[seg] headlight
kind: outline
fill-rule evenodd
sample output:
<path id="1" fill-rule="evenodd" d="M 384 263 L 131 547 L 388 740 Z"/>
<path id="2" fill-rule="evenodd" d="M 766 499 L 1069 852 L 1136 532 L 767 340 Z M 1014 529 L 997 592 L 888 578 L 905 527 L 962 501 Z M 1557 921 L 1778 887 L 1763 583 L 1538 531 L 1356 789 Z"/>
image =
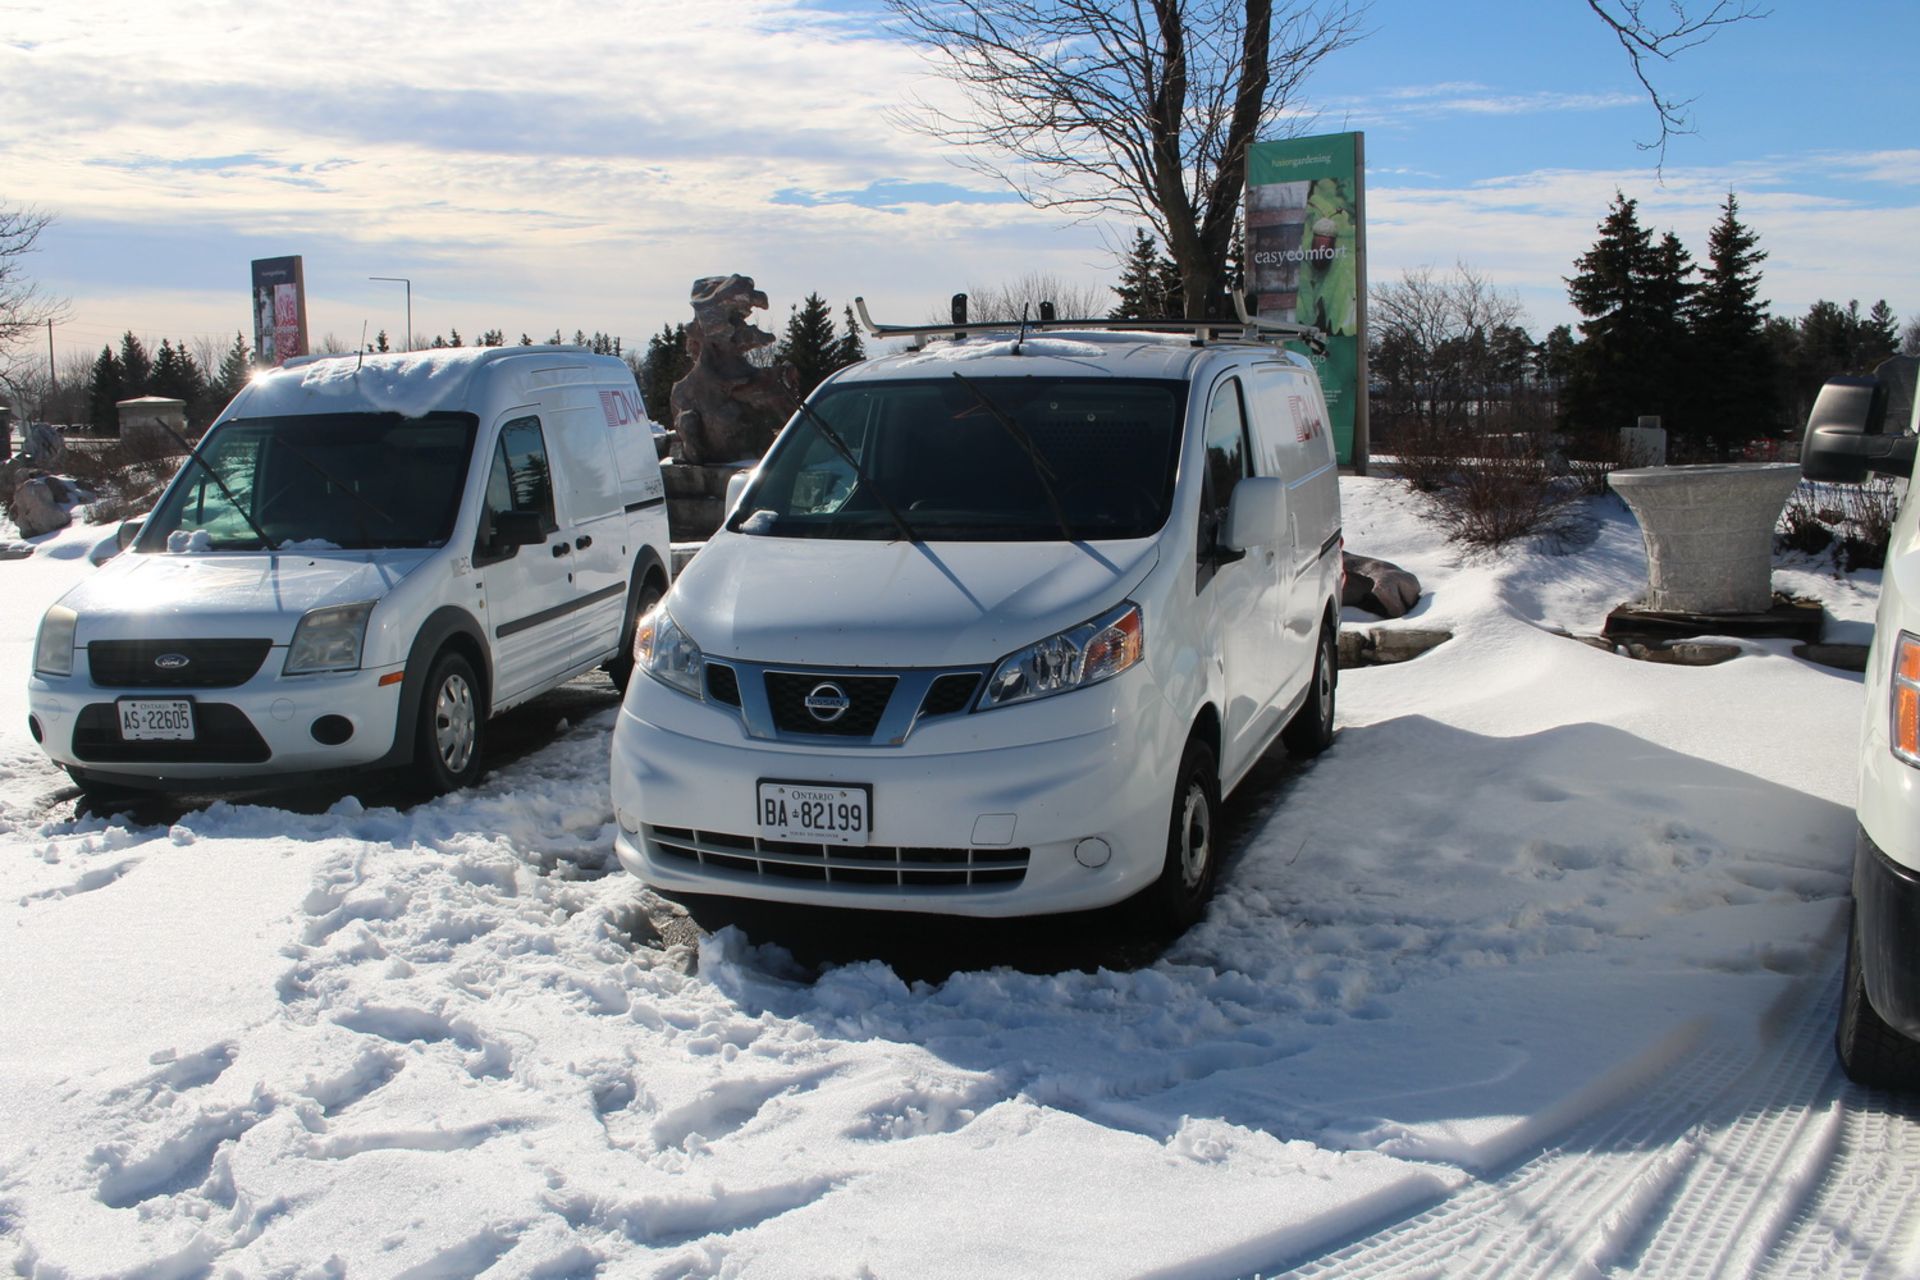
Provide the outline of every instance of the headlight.
<path id="1" fill-rule="evenodd" d="M 365 630 L 374 602 L 314 609 L 303 616 L 292 637 L 283 671 L 286 675 L 355 670 L 361 666 Z"/>
<path id="2" fill-rule="evenodd" d="M 634 644 L 635 664 L 657 680 L 695 698 L 702 697 L 703 653 L 663 607 L 657 607 L 637 623 Z"/>
<path id="3" fill-rule="evenodd" d="M 1920 768 L 1920 639 L 1902 630 L 1898 636 L 1894 649 L 1890 691 L 1890 745 L 1895 756 L 1909 764 Z"/>
<path id="4" fill-rule="evenodd" d="M 34 665 L 36 673 L 57 676 L 70 676 L 73 670 L 75 637 L 77 628 L 77 615 L 72 609 L 54 604 L 44 615 L 38 634 Z"/>
<path id="5" fill-rule="evenodd" d="M 1137 664 L 1144 655 L 1140 607 L 1128 601 L 1104 615 L 1043 640 L 1003 658 L 991 677 L 981 703 L 982 708 L 1001 706 L 1070 691 L 1106 680 Z"/>

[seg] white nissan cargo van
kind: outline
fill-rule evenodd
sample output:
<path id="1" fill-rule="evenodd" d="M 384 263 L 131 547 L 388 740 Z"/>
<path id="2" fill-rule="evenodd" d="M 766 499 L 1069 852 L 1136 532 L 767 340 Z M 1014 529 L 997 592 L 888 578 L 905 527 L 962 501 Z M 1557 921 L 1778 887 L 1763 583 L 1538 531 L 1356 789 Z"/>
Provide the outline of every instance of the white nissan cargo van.
<path id="1" fill-rule="evenodd" d="M 1093 908 L 1141 894 L 1154 919 L 1176 929 L 1199 918 L 1216 878 L 1218 805 L 1277 737 L 1310 754 L 1332 741 L 1341 550 L 1337 472 L 1322 394 L 1309 362 L 1259 340 L 1223 340 L 1205 325 L 1188 332 L 877 328 L 928 339 L 921 348 L 848 367 L 822 385 L 778 437 L 718 532 L 636 633 L 637 667 L 613 737 L 612 786 L 622 864 L 657 889 L 856 907 L 991 917 Z"/>
<path id="2" fill-rule="evenodd" d="M 1836 1041 L 1841 1064 L 1852 1079 L 1873 1086 L 1920 1090 L 1920 512 L 1910 484 L 1893 526 L 1882 578 L 1874 635 L 1865 670 L 1865 703 L 1859 753 L 1858 825 L 1852 880 L 1853 908 Z M 1858 483 L 1872 473 L 1908 478 L 1913 472 L 1920 429 L 1920 409 L 1904 421 L 1888 422 L 1887 389 L 1876 377 L 1831 379 L 1822 390 L 1810 416 L 1802 452 L 1803 474 L 1809 479 Z"/>
<path id="3" fill-rule="evenodd" d="M 221 413 L 123 553 L 63 597 L 42 619 L 29 688 L 31 734 L 86 789 L 265 782 L 341 768 L 412 764 L 432 789 L 462 787 L 479 777 L 486 719 L 602 663 L 624 684 L 636 621 L 668 587 L 670 557 L 662 483 L 651 431 L 631 371 L 619 360 L 574 348 L 521 346 L 311 359 L 259 376 Z"/>

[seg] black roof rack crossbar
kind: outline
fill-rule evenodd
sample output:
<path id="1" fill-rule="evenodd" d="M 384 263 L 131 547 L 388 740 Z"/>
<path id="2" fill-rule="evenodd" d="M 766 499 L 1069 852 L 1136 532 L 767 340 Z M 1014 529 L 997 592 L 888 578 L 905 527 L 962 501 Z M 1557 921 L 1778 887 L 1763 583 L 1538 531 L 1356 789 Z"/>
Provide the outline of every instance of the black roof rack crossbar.
<path id="1" fill-rule="evenodd" d="M 884 325 L 873 322 L 862 296 L 853 299 L 857 318 L 870 335 L 877 338 L 913 338 L 962 337 L 972 334 L 1038 332 L 1067 330 L 1130 331 L 1193 335 L 1196 341 L 1278 342 L 1301 341 L 1317 353 L 1324 353 L 1324 333 L 1311 326 L 1262 319 L 1248 315 L 1243 295 L 1233 294 L 1237 318 L 1200 320 L 1029 319 L 1023 321 L 949 322 L 918 325 Z"/>

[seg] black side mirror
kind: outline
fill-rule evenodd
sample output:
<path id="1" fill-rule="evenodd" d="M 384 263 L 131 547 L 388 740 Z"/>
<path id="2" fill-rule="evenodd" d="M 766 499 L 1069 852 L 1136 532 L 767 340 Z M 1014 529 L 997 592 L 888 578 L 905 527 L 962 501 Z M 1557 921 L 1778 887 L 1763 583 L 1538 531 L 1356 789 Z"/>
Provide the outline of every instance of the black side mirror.
<path id="1" fill-rule="evenodd" d="M 496 553 L 506 553 L 523 546 L 536 546 L 545 542 L 547 534 L 542 516 L 538 512 L 508 511 L 492 515 L 492 531 L 488 546 Z"/>
<path id="2" fill-rule="evenodd" d="M 1801 464 L 1803 476 L 1810 480 L 1858 483 L 1865 480 L 1870 472 L 1895 476 L 1910 476 L 1915 459 L 1917 438 L 1909 434 L 1886 434 L 1887 390 L 1877 377 L 1849 377 L 1832 378 L 1823 386 L 1812 408 L 1803 440 Z"/>

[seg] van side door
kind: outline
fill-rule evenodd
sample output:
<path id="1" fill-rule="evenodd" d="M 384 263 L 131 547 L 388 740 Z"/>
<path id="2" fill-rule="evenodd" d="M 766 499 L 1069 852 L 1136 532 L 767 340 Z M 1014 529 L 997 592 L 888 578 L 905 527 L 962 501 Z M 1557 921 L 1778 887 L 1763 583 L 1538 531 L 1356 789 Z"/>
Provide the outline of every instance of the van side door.
<path id="1" fill-rule="evenodd" d="M 1284 527 L 1276 544 L 1278 580 L 1276 627 L 1277 658 L 1283 689 L 1302 690 L 1312 674 L 1323 595 L 1317 588 L 1323 577 L 1315 573 L 1325 537 L 1334 530 L 1331 514 L 1324 510 L 1324 494 L 1337 492 L 1337 481 L 1321 476 L 1321 458 L 1331 468 L 1332 458 L 1323 421 L 1312 419 L 1321 436 L 1321 449 L 1309 447 L 1306 374 L 1278 363 L 1257 368 L 1251 380 L 1253 418 L 1265 474 L 1281 477 L 1286 486 Z"/>
<path id="2" fill-rule="evenodd" d="M 1232 374 L 1217 381 L 1210 392 L 1204 431 L 1204 478 L 1197 548 L 1196 584 L 1199 601 L 1211 616 L 1213 656 L 1222 679 L 1222 778 L 1237 777 L 1273 731 L 1280 683 L 1277 585 L 1279 581 L 1277 548 L 1268 544 L 1242 554 L 1223 551 L 1218 542 L 1233 491 L 1240 480 L 1254 473 L 1254 447 L 1246 415 L 1242 377 Z"/>
<path id="3" fill-rule="evenodd" d="M 561 677 L 572 665 L 575 589 L 573 581 L 570 533 L 555 502 L 552 461 L 540 417 L 531 407 L 508 411 L 495 436 L 472 561 L 485 589 L 488 634 L 493 651 L 492 705 L 497 706 Z M 531 546 L 500 547 L 493 540 L 494 517 L 510 511 L 537 515 L 545 540 Z"/>
<path id="4" fill-rule="evenodd" d="M 556 406 L 547 412 L 548 439 L 555 456 L 559 494 L 572 522 L 565 557 L 571 562 L 577 611 L 571 619 L 573 665 L 591 664 L 611 656 L 617 647 L 625 616 L 628 569 L 631 563 L 621 482 L 598 391 L 590 387 L 569 387 L 542 394 Z"/>

